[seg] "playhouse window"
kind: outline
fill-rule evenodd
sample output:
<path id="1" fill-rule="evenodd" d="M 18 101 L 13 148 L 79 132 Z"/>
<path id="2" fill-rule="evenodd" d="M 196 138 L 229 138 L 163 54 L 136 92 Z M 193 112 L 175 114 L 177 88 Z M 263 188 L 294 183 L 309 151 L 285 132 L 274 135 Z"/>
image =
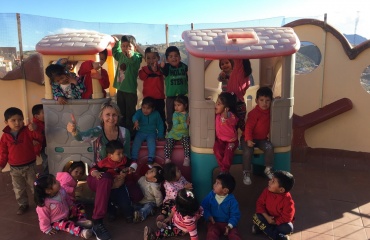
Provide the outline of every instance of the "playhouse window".
<path id="1" fill-rule="evenodd" d="M 298 74 L 307 74 L 315 70 L 319 65 L 321 61 L 322 57 L 321 53 L 318 47 L 311 42 L 307 42 L 303 41 L 302 43 L 301 41 L 301 47 L 297 53 L 296 56 L 296 60 L 295 73 Z"/>

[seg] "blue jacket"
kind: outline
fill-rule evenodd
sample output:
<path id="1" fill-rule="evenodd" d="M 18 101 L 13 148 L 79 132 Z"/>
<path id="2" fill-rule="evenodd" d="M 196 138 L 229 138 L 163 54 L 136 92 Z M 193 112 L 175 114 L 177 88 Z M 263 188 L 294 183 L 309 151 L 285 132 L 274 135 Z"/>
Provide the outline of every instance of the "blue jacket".
<path id="1" fill-rule="evenodd" d="M 138 121 L 139 123 L 139 128 L 138 132 L 150 134 L 156 133 L 158 138 L 164 138 L 164 127 L 162 119 L 158 111 L 153 110 L 151 114 L 145 116 L 140 108 L 139 111 L 138 109 L 134 115 L 133 114 L 132 121 L 134 122 Z"/>
<path id="2" fill-rule="evenodd" d="M 204 210 L 204 216 L 207 221 L 211 215 L 214 218 L 215 222 L 221 222 L 230 224 L 234 227 L 236 227 L 240 219 L 241 215 L 239 208 L 239 205 L 236 199 L 233 194 L 228 194 L 224 201 L 219 205 L 215 198 L 215 194 L 212 190 L 204 199 L 201 204 Z"/>

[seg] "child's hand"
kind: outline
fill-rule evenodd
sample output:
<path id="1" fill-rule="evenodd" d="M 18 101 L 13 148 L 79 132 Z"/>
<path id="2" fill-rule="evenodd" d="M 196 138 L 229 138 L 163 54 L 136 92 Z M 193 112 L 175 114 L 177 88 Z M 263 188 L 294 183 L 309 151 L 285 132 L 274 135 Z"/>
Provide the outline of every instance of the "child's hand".
<path id="1" fill-rule="evenodd" d="M 28 129 L 31 131 L 35 131 L 37 129 L 37 125 L 32 122 L 31 121 L 28 125 Z"/>
<path id="2" fill-rule="evenodd" d="M 65 97 L 58 97 L 57 101 L 58 101 L 59 104 L 64 105 L 68 103 Z"/>
<path id="3" fill-rule="evenodd" d="M 189 189 L 189 190 L 193 189 L 192 184 L 193 183 L 187 183 L 184 187 L 185 189 Z"/>
<path id="4" fill-rule="evenodd" d="M 190 116 L 188 116 L 186 120 L 187 125 L 189 126 L 190 124 Z"/>
<path id="5" fill-rule="evenodd" d="M 160 67 L 163 68 L 165 67 L 166 59 L 165 61 L 165 56 L 161 56 L 160 63 Z"/>
<path id="6" fill-rule="evenodd" d="M 101 79 L 102 78 L 101 73 L 96 70 L 97 69 L 93 69 L 89 72 L 91 72 L 91 77 L 97 79 Z"/>
<path id="7" fill-rule="evenodd" d="M 251 140 L 247 140 L 247 143 L 248 147 L 254 147 L 255 143 Z"/>
<path id="8" fill-rule="evenodd" d="M 224 112 L 222 114 L 225 120 L 226 119 L 228 118 L 228 114 L 229 108 L 225 107 Z"/>
<path id="9" fill-rule="evenodd" d="M 91 176 L 96 178 L 98 180 L 102 177 L 102 173 L 97 170 L 95 170 L 91 172 Z"/>
<path id="10" fill-rule="evenodd" d="M 268 222 L 270 224 L 276 224 L 273 216 L 265 216 L 265 218 Z"/>
<path id="11" fill-rule="evenodd" d="M 139 124 L 139 123 L 140 122 L 136 121 L 135 120 L 133 129 L 135 130 L 139 130 L 140 129 Z"/>
<path id="12" fill-rule="evenodd" d="M 117 37 L 112 35 L 112 37 L 116 43 L 117 41 L 118 43 L 119 39 Z"/>
<path id="13" fill-rule="evenodd" d="M 212 222 L 210 223 L 215 224 L 215 221 L 213 217 L 214 216 L 210 216 L 208 220 L 210 221 L 208 222 Z"/>
<path id="14" fill-rule="evenodd" d="M 38 141 L 34 140 L 33 141 L 33 146 L 39 145 L 40 143 Z"/>
<path id="15" fill-rule="evenodd" d="M 53 229 L 49 231 L 48 235 L 53 235 L 57 233 L 57 230 L 55 229 Z"/>
<path id="16" fill-rule="evenodd" d="M 100 62 L 94 62 L 93 61 L 92 66 L 95 70 L 99 70 L 101 67 L 101 66 Z"/>
<path id="17" fill-rule="evenodd" d="M 158 66 L 157 62 L 155 62 L 151 64 L 150 67 L 153 72 L 157 72 L 158 68 Z"/>
<path id="18" fill-rule="evenodd" d="M 226 74 L 224 71 L 221 71 L 219 75 L 221 79 L 222 78 L 225 78 Z"/>
<path id="19" fill-rule="evenodd" d="M 231 230 L 229 226 L 226 226 L 225 229 L 224 235 L 227 236 L 230 230 Z"/>

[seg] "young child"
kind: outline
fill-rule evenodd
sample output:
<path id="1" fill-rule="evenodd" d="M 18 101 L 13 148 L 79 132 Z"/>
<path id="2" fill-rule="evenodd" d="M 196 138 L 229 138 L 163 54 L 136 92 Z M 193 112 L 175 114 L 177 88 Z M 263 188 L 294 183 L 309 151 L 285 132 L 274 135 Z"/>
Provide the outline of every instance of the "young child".
<path id="1" fill-rule="evenodd" d="M 46 145 L 45 132 L 44 113 L 43 106 L 42 104 L 37 104 L 32 107 L 33 123 L 37 126 L 37 130 L 41 132 L 44 137 L 44 141 L 40 143 L 40 142 L 35 141 L 33 142 L 34 146 L 34 150 L 36 155 L 39 156 L 41 155 L 43 172 L 44 174 L 48 174 L 49 173 L 48 166 L 48 160 L 47 156 L 45 152 Z"/>
<path id="2" fill-rule="evenodd" d="M 251 178 L 251 162 L 253 155 L 254 147 L 258 147 L 260 149 L 264 152 L 265 168 L 264 172 L 267 177 L 271 179 L 272 177 L 272 169 L 274 157 L 274 149 L 272 144 L 269 140 L 268 137 L 270 130 L 270 106 L 272 101 L 273 95 L 272 90 L 268 87 L 262 87 L 257 90 L 256 97 L 256 106 L 253 110 L 248 113 L 245 130 L 244 137 L 245 142 L 242 142 L 243 146 L 243 184 L 249 185 L 252 183 Z"/>
<path id="3" fill-rule="evenodd" d="M 164 150 L 165 156 L 165 163 L 171 162 L 171 156 L 174 145 L 177 140 L 181 140 L 182 145 L 184 150 L 184 159 L 183 166 L 190 166 L 190 146 L 189 127 L 190 121 L 188 113 L 188 99 L 185 95 L 180 95 L 176 97 L 174 103 L 175 111 L 173 115 L 172 123 L 173 121 L 173 126 L 166 136 L 166 142 Z"/>
<path id="4" fill-rule="evenodd" d="M 161 184 L 164 180 L 163 175 L 163 169 L 159 166 L 154 166 L 146 172 L 145 176 L 140 177 L 138 183 L 143 193 L 144 197 L 135 207 L 134 218 L 134 222 L 140 222 L 145 220 L 150 213 L 154 212 L 155 208 L 161 206 L 163 202 L 163 195 L 161 191 Z"/>
<path id="5" fill-rule="evenodd" d="M 83 213 L 77 211 L 73 211 L 74 206 L 64 189 L 60 187 L 60 184 L 52 174 L 41 175 L 34 183 L 35 201 L 37 205 L 36 210 L 38 216 L 40 229 L 44 233 L 50 235 L 56 234 L 60 230 L 67 232 L 73 235 L 88 239 L 92 236 L 92 230 L 87 228 L 92 228 L 92 222 L 86 219 Z M 76 222 L 72 221 L 70 215 L 73 212 L 77 213 L 72 217 L 77 218 Z"/>
<path id="6" fill-rule="evenodd" d="M 201 204 L 204 210 L 204 215 L 205 219 L 209 222 L 207 226 L 207 240 L 217 240 L 223 235 L 227 236 L 231 240 L 240 240 L 242 239 L 236 227 L 240 219 L 241 215 L 239 208 L 239 205 L 235 197 L 232 193 L 236 185 L 235 180 L 233 176 L 229 174 L 223 174 L 217 176 L 215 182 L 213 186 L 213 190 L 204 199 Z"/>
<path id="7" fill-rule="evenodd" d="M 80 161 L 76 161 L 71 164 L 68 170 L 68 172 L 57 172 L 56 177 L 56 178 L 60 183 L 61 186 L 66 192 L 72 201 L 75 201 L 75 189 L 79 180 L 84 176 L 85 172 L 85 165 L 84 163 Z"/>
<path id="8" fill-rule="evenodd" d="M 52 88 L 53 95 L 55 100 L 57 100 L 59 104 L 67 104 L 67 99 L 81 99 L 81 96 L 85 89 L 83 82 L 80 78 L 75 78 L 70 76 L 69 72 L 65 70 L 63 66 L 56 64 L 52 64 L 47 67 L 45 71 L 47 76 L 49 77 Z"/>
<path id="9" fill-rule="evenodd" d="M 147 142 L 148 154 L 148 159 L 147 161 L 148 165 L 152 165 L 154 162 L 155 153 L 156 149 L 156 139 L 164 139 L 164 135 L 163 122 L 159 113 L 155 110 L 154 105 L 154 99 L 150 97 L 145 97 L 142 102 L 142 107 L 136 111 L 131 120 L 134 122 L 134 129 L 138 131 L 136 132 L 132 147 L 132 152 L 131 156 L 133 161 L 136 162 L 138 158 L 139 151 L 142 143 L 144 140 Z"/>
<path id="10" fill-rule="evenodd" d="M 162 239 L 163 237 L 182 236 L 188 232 L 191 240 L 198 240 L 197 227 L 197 222 L 199 218 L 203 215 L 203 209 L 199 205 L 198 201 L 194 196 L 193 192 L 187 189 L 179 190 L 175 200 L 175 206 L 171 208 L 171 214 L 164 220 L 165 226 L 154 233 L 147 225 L 144 229 L 144 240 Z"/>
<path id="11" fill-rule="evenodd" d="M 219 96 L 216 102 L 215 110 L 216 116 L 215 123 L 216 127 L 216 137 L 215 142 L 213 148 L 216 159 L 218 164 L 220 168 L 220 173 L 228 173 L 233 159 L 235 149 L 238 147 L 238 135 L 236 130 L 236 126 L 239 119 L 236 116 L 236 100 L 235 95 L 227 92 L 222 92 Z"/>
<path id="12" fill-rule="evenodd" d="M 24 126 L 24 119 L 22 111 L 14 106 L 5 110 L 4 115 L 6 127 L 3 129 L 3 133 L 0 140 L 0 173 L 8 162 L 10 166 L 10 173 L 12 181 L 13 189 L 15 193 L 16 200 L 19 206 L 17 211 L 17 215 L 21 215 L 29 209 L 29 201 L 27 193 L 27 185 L 31 190 L 33 195 L 33 184 L 35 180 L 36 173 L 35 170 L 36 156 L 34 149 L 33 140 L 41 143 L 45 140 L 40 131 L 37 131 L 35 124 L 29 124 L 28 127 Z"/>
<path id="13" fill-rule="evenodd" d="M 165 183 L 164 181 L 165 197 L 163 201 L 161 212 L 157 219 L 157 225 L 160 229 L 163 225 L 163 221 L 171 212 L 171 210 L 175 203 L 175 199 L 179 190 L 184 189 L 182 188 L 188 189 L 192 189 L 192 183 L 188 182 L 181 174 L 181 172 L 177 166 L 173 163 L 168 163 L 163 166 L 163 172 Z"/>
<path id="14" fill-rule="evenodd" d="M 112 53 L 114 58 L 118 63 L 117 67 L 116 74 L 113 85 L 117 90 L 117 104 L 123 117 L 122 122 L 122 126 L 126 127 L 131 133 L 132 138 L 133 136 L 133 128 L 132 117 L 136 110 L 137 98 L 137 82 L 138 72 L 142 59 L 141 48 L 137 45 L 135 37 L 128 35 L 123 35 L 120 41 L 115 37 L 113 36 L 116 42 L 112 49 Z M 125 76 L 120 76 L 120 67 L 123 62 L 126 66 L 126 70 L 124 72 Z M 119 79 L 124 79 L 121 83 Z"/>
<path id="15" fill-rule="evenodd" d="M 99 53 L 100 62 L 95 62 L 91 60 L 82 63 L 78 72 L 79 77 L 82 78 L 85 86 L 85 92 L 82 93 L 82 99 L 90 99 L 92 98 L 93 90 L 92 78 L 98 79 L 100 84 L 102 88 L 102 92 L 104 99 L 106 96 L 106 92 L 104 89 L 108 88 L 110 84 L 108 74 L 106 70 L 102 68 L 102 67 L 105 62 L 107 58 L 108 53 L 107 49 L 106 49 Z"/>
<path id="16" fill-rule="evenodd" d="M 256 213 L 253 217 L 253 222 L 252 233 L 255 234 L 262 231 L 271 239 L 289 240 L 289 236 L 293 231 L 293 224 L 295 212 L 295 205 L 290 193 L 295 181 L 293 176 L 291 173 L 284 171 L 274 171 L 272 179 L 269 180 L 268 187 L 264 189 L 262 193 L 259 197 L 256 204 Z"/>
<path id="17" fill-rule="evenodd" d="M 164 83 L 164 79 L 163 75 L 160 70 L 158 63 L 160 59 L 159 53 L 157 48 L 153 47 L 147 47 L 145 50 L 145 60 L 148 66 L 143 66 L 139 72 L 139 77 L 143 82 L 143 94 L 144 98 L 147 97 L 152 97 L 154 100 L 154 107 L 159 113 L 162 119 L 164 126 L 164 132 L 166 132 L 167 127 L 165 123 L 166 119 L 165 118 L 165 106 Z"/>
<path id="18" fill-rule="evenodd" d="M 125 182 L 126 175 L 134 171 L 132 168 L 126 167 L 127 159 L 123 154 L 124 148 L 123 144 L 118 140 L 114 140 L 107 143 L 106 146 L 107 157 L 100 161 L 90 169 L 90 176 L 100 179 L 102 175 L 102 172 L 106 172 L 112 175 L 114 180 L 110 195 L 110 203 L 108 207 L 108 211 L 110 220 L 115 220 L 117 213 L 117 208 L 122 209 L 125 216 L 127 222 L 132 222 L 133 218 L 133 209 L 131 205 L 131 202 Z"/>
<path id="19" fill-rule="evenodd" d="M 227 87 L 229 79 L 231 73 L 233 68 L 234 62 L 232 59 L 220 59 L 219 62 L 219 66 L 222 71 L 220 73 L 218 77 L 218 81 L 221 82 L 222 91 L 225 92 L 227 91 Z"/>
<path id="20" fill-rule="evenodd" d="M 181 58 L 179 49 L 175 46 L 170 46 L 165 50 L 165 55 L 167 63 L 161 60 L 161 71 L 165 77 L 166 97 L 166 113 L 167 129 L 169 132 L 172 128 L 172 117 L 174 110 L 174 101 L 178 95 L 188 95 L 188 76 L 187 74 L 188 70 L 188 66 L 182 62 L 181 63 Z"/>

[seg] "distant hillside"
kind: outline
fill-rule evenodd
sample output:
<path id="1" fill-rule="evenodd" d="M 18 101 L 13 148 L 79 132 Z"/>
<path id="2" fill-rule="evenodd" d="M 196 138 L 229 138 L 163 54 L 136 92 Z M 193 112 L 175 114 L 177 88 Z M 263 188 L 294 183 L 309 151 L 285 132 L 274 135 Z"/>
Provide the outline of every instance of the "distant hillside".
<path id="1" fill-rule="evenodd" d="M 352 45 L 355 46 L 367 40 L 367 39 L 357 34 L 343 34 Z"/>

